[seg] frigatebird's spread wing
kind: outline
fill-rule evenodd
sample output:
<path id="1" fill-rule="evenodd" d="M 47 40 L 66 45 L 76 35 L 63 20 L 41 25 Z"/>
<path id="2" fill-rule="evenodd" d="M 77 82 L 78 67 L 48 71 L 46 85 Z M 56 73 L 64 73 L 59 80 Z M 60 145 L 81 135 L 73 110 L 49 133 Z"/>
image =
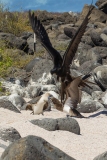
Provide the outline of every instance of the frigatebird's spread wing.
<path id="1" fill-rule="evenodd" d="M 69 70 L 70 64 L 71 64 L 77 50 L 79 44 L 84 33 L 87 26 L 88 22 L 90 18 L 89 17 L 94 7 L 91 5 L 89 11 L 86 16 L 81 25 L 74 36 L 66 50 L 65 54 L 64 54 L 62 66 L 62 70 L 66 72 Z"/>
<path id="2" fill-rule="evenodd" d="M 58 51 L 53 48 L 47 33 L 44 27 L 40 21 L 40 20 L 37 19 L 37 15 L 36 17 L 33 12 L 32 15 L 30 10 L 29 12 L 29 18 L 31 25 L 32 28 L 37 37 L 37 38 L 41 43 L 43 46 L 49 53 L 53 60 L 54 64 L 54 66 L 58 67 L 57 66 L 59 65 L 60 67 L 62 63 L 62 58 Z"/>

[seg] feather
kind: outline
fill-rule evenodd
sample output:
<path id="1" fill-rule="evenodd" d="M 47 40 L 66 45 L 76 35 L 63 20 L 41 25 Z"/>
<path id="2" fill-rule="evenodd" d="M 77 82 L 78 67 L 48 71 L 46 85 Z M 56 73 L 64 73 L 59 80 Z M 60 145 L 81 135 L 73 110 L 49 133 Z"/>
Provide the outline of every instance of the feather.
<path id="1" fill-rule="evenodd" d="M 84 20 L 81 25 L 77 31 L 75 35 L 68 46 L 65 53 L 63 58 L 62 69 L 62 71 L 63 69 L 66 73 L 69 69 L 71 63 L 72 65 L 72 61 L 74 57 L 77 50 L 79 44 L 84 33 L 87 26 L 88 22 L 90 18 L 89 17 L 94 7 L 93 8 L 91 4 L 89 11 L 86 16 Z"/>
<path id="2" fill-rule="evenodd" d="M 53 60 L 54 64 L 54 68 L 55 68 L 59 67 L 60 69 L 62 62 L 62 58 L 58 51 L 57 50 L 53 48 L 47 33 L 44 27 L 41 23 L 40 20 L 37 19 L 37 16 L 34 16 L 34 13 L 31 14 L 30 10 L 29 13 L 29 19 L 33 30 L 36 35 L 38 40 L 40 41 L 43 46 L 48 52 Z"/>

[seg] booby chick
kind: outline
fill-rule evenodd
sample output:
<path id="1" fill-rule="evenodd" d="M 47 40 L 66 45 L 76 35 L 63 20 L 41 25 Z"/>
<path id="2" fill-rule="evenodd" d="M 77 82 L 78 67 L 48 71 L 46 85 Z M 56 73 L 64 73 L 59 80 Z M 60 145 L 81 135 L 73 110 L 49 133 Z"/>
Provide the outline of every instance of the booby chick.
<path id="1" fill-rule="evenodd" d="M 51 94 L 47 92 L 41 96 L 37 103 L 33 104 L 29 104 L 29 102 L 26 107 L 26 110 L 31 109 L 29 110 L 33 110 L 33 112 L 32 113 L 36 115 L 37 114 L 43 114 L 43 111 L 46 109 L 48 109 L 48 104 L 49 96 L 51 96 Z"/>

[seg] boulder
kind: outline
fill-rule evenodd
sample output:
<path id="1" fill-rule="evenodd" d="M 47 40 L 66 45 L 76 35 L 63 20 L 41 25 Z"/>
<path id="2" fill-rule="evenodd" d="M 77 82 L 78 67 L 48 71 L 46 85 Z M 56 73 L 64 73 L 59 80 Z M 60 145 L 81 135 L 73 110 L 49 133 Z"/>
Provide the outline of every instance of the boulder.
<path id="1" fill-rule="evenodd" d="M 91 95 L 83 91 L 82 92 L 81 103 L 88 100 L 93 100 L 93 99 Z"/>
<path id="2" fill-rule="evenodd" d="M 64 31 L 65 35 L 66 35 L 70 38 L 72 38 L 75 34 L 77 30 L 77 29 L 73 27 L 67 28 L 69 27 L 64 27 Z"/>
<path id="3" fill-rule="evenodd" d="M 103 153 L 94 158 L 93 160 L 107 160 L 107 151 Z"/>
<path id="4" fill-rule="evenodd" d="M 105 25 L 107 24 L 99 22 L 95 22 L 94 24 L 94 28 L 100 28 L 102 29 L 107 26 Z"/>
<path id="5" fill-rule="evenodd" d="M 21 33 L 21 38 L 27 40 L 31 35 L 32 37 L 32 32 L 28 32 L 24 31 L 25 32 Z"/>
<path id="6" fill-rule="evenodd" d="M 93 47 L 94 47 L 94 44 L 90 36 L 83 35 L 85 36 L 82 36 L 81 42 L 82 42 Z"/>
<path id="7" fill-rule="evenodd" d="M 94 7 L 94 8 L 90 16 L 91 18 L 90 17 L 90 22 L 94 23 L 95 22 L 100 22 L 105 23 L 107 19 L 107 15 L 102 11 Z M 89 10 L 90 5 L 89 7 L 89 5 L 85 5 L 83 8 L 83 9 L 78 21 L 76 22 L 75 26 L 80 26 L 80 25 L 85 17 Z"/>
<path id="8" fill-rule="evenodd" d="M 104 36 L 102 37 L 101 38 L 101 33 L 96 31 L 97 30 L 92 30 L 91 34 L 90 35 L 93 42 L 96 46 L 98 46 L 107 47 L 107 42 L 106 44 Z"/>
<path id="9" fill-rule="evenodd" d="M 40 60 L 39 58 L 35 58 L 29 62 L 25 67 L 26 72 L 31 72 L 32 71 L 34 66 L 35 66 L 36 62 Z"/>
<path id="10" fill-rule="evenodd" d="M 20 110 L 21 110 L 25 109 L 26 103 L 26 102 L 23 98 L 23 97 L 19 95 L 14 93 L 15 94 L 11 94 L 8 98 L 8 99 L 14 106 Z"/>
<path id="11" fill-rule="evenodd" d="M 98 101 L 100 102 L 101 100 L 102 91 L 94 91 L 93 90 L 92 95 L 93 100 Z"/>
<path id="12" fill-rule="evenodd" d="M 91 113 L 99 110 L 100 109 L 104 109 L 104 106 L 100 103 L 96 101 L 92 100 L 86 100 L 84 101 L 78 105 L 77 109 L 79 112 L 86 113 Z"/>
<path id="13" fill-rule="evenodd" d="M 40 78 L 42 82 L 44 78 L 45 81 L 47 76 L 49 76 L 49 80 L 51 77 L 50 73 L 49 75 L 51 68 L 53 68 L 53 62 L 51 60 L 41 59 L 38 61 L 37 61 L 33 69 L 31 76 L 31 80 L 34 82 L 37 82 Z M 53 82 L 53 77 L 52 80 Z"/>
<path id="14" fill-rule="evenodd" d="M 94 61 L 87 61 L 83 63 L 78 69 L 78 71 L 86 75 L 87 74 L 91 72 L 97 67 L 101 65 L 101 64 L 98 63 Z"/>
<path id="15" fill-rule="evenodd" d="M 25 93 L 26 97 L 30 98 L 34 98 L 38 96 L 39 96 L 39 94 L 41 91 L 41 85 L 35 84 L 33 85 L 28 85 L 26 88 Z"/>
<path id="16" fill-rule="evenodd" d="M 98 1 L 94 4 L 99 7 L 97 8 L 103 11 L 103 12 L 107 14 L 107 1 L 105 0 L 96 0 Z"/>
<path id="17" fill-rule="evenodd" d="M 107 35 L 107 26 L 103 28 L 102 31 L 103 33 Z"/>
<path id="18" fill-rule="evenodd" d="M 62 40 L 69 40 L 69 37 L 66 35 L 62 33 L 63 34 L 59 34 L 57 37 L 57 38 L 59 41 Z"/>
<path id="19" fill-rule="evenodd" d="M 100 35 L 100 36 L 102 40 L 106 43 L 107 43 L 107 35 L 103 33 Z"/>
<path id="20" fill-rule="evenodd" d="M 2 126 L 4 127 L 0 126 L 0 139 L 5 140 L 3 141 L 8 141 L 13 142 L 21 138 L 20 134 L 19 133 L 15 128 L 11 127 L 7 126 L 9 127 L 6 127 Z"/>
<path id="21" fill-rule="evenodd" d="M 15 159 L 20 160 L 18 159 L 23 160 L 27 159 L 30 160 L 61 160 L 59 159 L 68 160 L 75 160 L 75 159 L 69 156 L 65 153 L 63 152 L 59 149 L 55 147 L 49 143 L 45 140 L 39 137 L 30 135 L 30 136 L 25 137 L 20 139 L 21 140 L 18 140 L 10 145 L 10 146 L 6 148 L 1 157 L 1 160 L 17 160 Z"/>
<path id="22" fill-rule="evenodd" d="M 87 56 L 86 59 L 89 60 L 93 60 L 101 64 L 102 63 L 100 63 L 102 59 L 107 57 L 107 47 L 95 46 L 97 47 L 94 47 L 88 50 Z"/>
<path id="23" fill-rule="evenodd" d="M 0 108 L 8 109 L 9 110 L 13 111 L 17 113 L 22 113 L 8 100 L 0 99 Z"/>
<path id="24" fill-rule="evenodd" d="M 107 108 L 107 91 L 105 92 L 104 93 L 100 95 L 100 98 L 105 107 Z"/>
<path id="25" fill-rule="evenodd" d="M 22 50 L 26 52 L 28 51 L 28 48 L 27 41 L 19 37 L 17 37 L 14 35 L 13 34 L 0 32 L 0 41 L 5 43 L 7 47 L 12 48 L 16 48 Z"/>
<path id="26" fill-rule="evenodd" d="M 71 132 L 76 134 L 80 134 L 80 127 L 77 121 L 74 119 L 70 117 L 71 118 L 59 118 L 57 119 L 45 118 L 41 120 L 37 119 L 39 120 L 31 120 L 31 123 L 35 124 L 33 125 L 38 125 L 38 126 L 43 128 L 49 131 L 62 130 Z"/>
<path id="27" fill-rule="evenodd" d="M 103 66 L 99 66 L 95 68 L 93 72 L 95 73 L 98 79 L 106 89 L 107 87 L 107 65 L 101 65 Z"/>

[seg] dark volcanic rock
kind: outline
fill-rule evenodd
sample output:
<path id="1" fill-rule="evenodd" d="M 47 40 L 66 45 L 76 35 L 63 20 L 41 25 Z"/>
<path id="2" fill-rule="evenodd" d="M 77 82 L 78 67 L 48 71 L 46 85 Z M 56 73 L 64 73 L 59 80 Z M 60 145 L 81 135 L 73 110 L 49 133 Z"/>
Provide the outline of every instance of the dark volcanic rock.
<path id="1" fill-rule="evenodd" d="M 96 46 L 98 46 L 107 47 L 107 43 L 102 39 L 100 35 L 102 34 L 98 32 L 97 32 L 94 30 L 93 30 L 90 35 L 93 42 Z"/>
<path id="2" fill-rule="evenodd" d="M 94 70 L 96 67 L 102 65 L 94 61 L 87 61 L 83 63 L 78 69 L 78 71 L 84 74 L 87 74 Z"/>
<path id="3" fill-rule="evenodd" d="M 92 88 L 86 87 L 85 86 L 82 90 L 91 95 L 93 92 L 94 91 L 101 91 L 100 87 L 97 85 L 91 85 Z"/>
<path id="4" fill-rule="evenodd" d="M 106 89 L 107 87 L 107 65 L 101 65 L 103 66 L 99 66 L 94 69 L 94 73 L 96 73 L 96 75 L 99 80 L 103 85 Z"/>
<path id="5" fill-rule="evenodd" d="M 69 27 L 64 27 L 64 31 L 65 35 L 66 35 L 70 38 L 72 38 L 75 34 L 77 30 L 78 29 L 76 29 L 73 27 L 67 28 Z"/>
<path id="6" fill-rule="evenodd" d="M 94 45 L 94 44 L 90 36 L 83 36 L 81 40 L 81 42 L 82 42 L 89 45 L 93 47 Z"/>
<path id="7" fill-rule="evenodd" d="M 19 133 L 15 128 L 11 127 L 0 127 L 0 139 L 5 140 L 3 141 L 7 141 L 7 140 L 11 142 L 13 142 L 21 138 L 20 134 Z"/>
<path id="8" fill-rule="evenodd" d="M 96 5 L 96 7 L 97 5 L 99 9 L 103 11 L 103 12 L 107 14 L 107 1 L 105 0 L 99 0 L 95 3 Z"/>
<path id="9" fill-rule="evenodd" d="M 51 60 L 45 59 L 39 59 L 41 60 L 37 61 L 33 69 L 33 71 L 31 75 L 32 81 L 37 82 L 37 80 L 41 78 L 45 72 L 47 76 L 48 74 L 49 76 L 50 71 L 53 67 L 53 62 Z M 55 84 L 54 80 L 53 76 L 49 81 L 48 85 L 50 83 L 51 84 Z"/>
<path id="10" fill-rule="evenodd" d="M 88 50 L 87 57 L 88 60 L 93 60 L 97 62 L 99 62 L 99 60 L 103 59 L 101 58 L 106 58 L 107 56 L 107 47 L 95 46 L 97 47 L 94 47 Z"/>
<path id="11" fill-rule="evenodd" d="M 40 60 L 39 58 L 35 58 L 29 62 L 26 66 L 25 68 L 26 72 L 31 72 L 32 71 L 34 66 L 35 66 L 36 62 Z"/>
<path id="12" fill-rule="evenodd" d="M 92 160 L 107 160 L 107 151 L 105 152 L 100 155 L 99 155 Z"/>
<path id="13" fill-rule="evenodd" d="M 12 48 L 16 48 L 22 50 L 26 52 L 28 51 L 28 48 L 27 41 L 19 37 L 17 37 L 14 35 L 13 34 L 0 32 L 0 41 L 6 44 L 7 47 Z"/>
<path id="14" fill-rule="evenodd" d="M 50 131 L 60 130 L 64 130 L 72 132 L 76 134 L 80 134 L 80 128 L 78 123 L 75 119 L 71 118 L 63 118 L 55 119 L 45 118 L 41 120 L 33 120 L 30 122 L 36 125 L 38 125 L 38 126 Z"/>
<path id="15" fill-rule="evenodd" d="M 86 100 L 84 101 L 78 105 L 77 111 L 78 110 L 80 112 L 85 113 L 89 113 L 94 112 L 102 108 L 104 108 L 104 106 L 100 103 L 96 101 L 90 100 Z"/>
<path id="16" fill-rule="evenodd" d="M 22 138 L 13 143 L 8 147 L 6 149 L 3 153 L 1 157 L 1 160 L 17 160 L 15 159 L 20 160 L 62 160 L 60 159 L 67 160 L 75 160 L 75 159 L 69 156 L 65 153 L 63 152 L 59 149 L 55 147 L 49 143 L 45 140 L 39 137 L 33 136 L 28 136 L 24 138 Z"/>
<path id="17" fill-rule="evenodd" d="M 0 99 L 0 108 L 8 109 L 9 110 L 13 111 L 17 113 L 21 113 L 10 101 L 6 100 Z"/>
<path id="18" fill-rule="evenodd" d="M 102 11 L 96 8 L 94 8 L 91 14 L 90 22 L 94 23 L 95 22 L 100 22 L 105 23 L 107 19 L 107 15 Z M 89 5 L 85 5 L 79 18 L 79 19 L 75 25 L 77 26 L 81 26 L 80 25 L 85 17 L 89 10 L 90 5 L 89 7 Z"/>

